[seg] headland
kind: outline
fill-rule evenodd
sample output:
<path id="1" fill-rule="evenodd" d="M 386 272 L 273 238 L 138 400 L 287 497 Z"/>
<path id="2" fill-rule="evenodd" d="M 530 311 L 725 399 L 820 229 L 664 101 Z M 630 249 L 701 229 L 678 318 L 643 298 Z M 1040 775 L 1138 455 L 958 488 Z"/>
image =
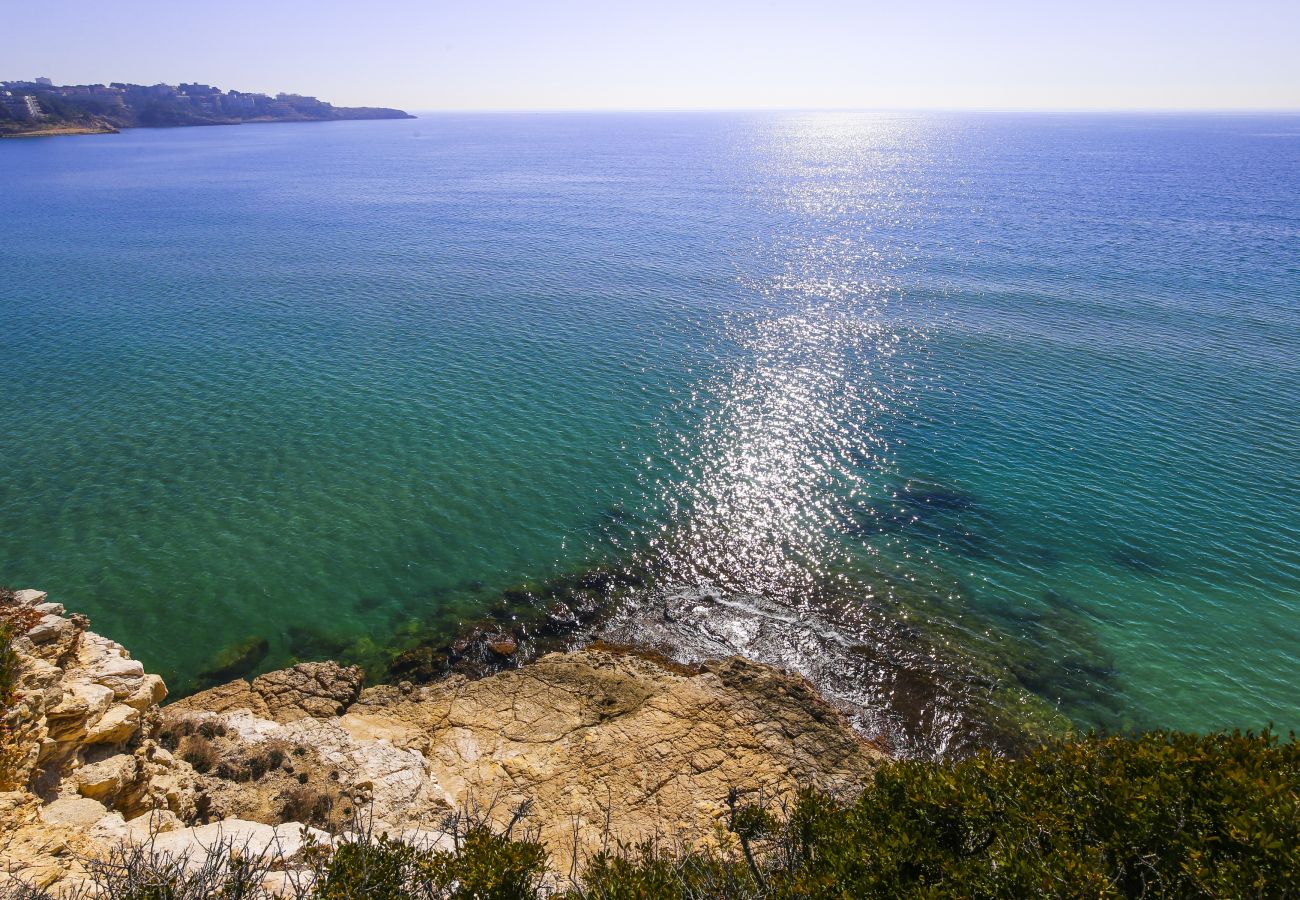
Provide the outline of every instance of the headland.
<path id="1" fill-rule="evenodd" d="M 415 117 L 399 109 L 379 107 L 337 107 L 311 96 L 283 93 L 275 95 L 231 90 L 195 83 L 142 85 L 119 82 L 83 85 L 54 85 L 48 78 L 29 81 L 0 81 L 0 137 L 17 137 L 112 133 L 126 128 L 237 124 L 263 122 L 312 122 L 360 119 L 402 119 Z"/>

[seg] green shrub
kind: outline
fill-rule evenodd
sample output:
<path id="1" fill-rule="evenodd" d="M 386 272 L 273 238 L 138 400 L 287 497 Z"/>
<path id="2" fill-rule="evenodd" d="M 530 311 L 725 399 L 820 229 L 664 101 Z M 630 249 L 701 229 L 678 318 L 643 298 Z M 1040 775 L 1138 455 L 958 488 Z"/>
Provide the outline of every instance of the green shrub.
<path id="1" fill-rule="evenodd" d="M 613 859 L 599 858 L 587 871 L 580 896 L 606 898 L 762 897 L 767 898 L 1004 897 L 1262 897 L 1300 894 L 1300 744 L 1265 734 L 1215 734 L 1206 737 L 1156 731 L 1134 739 L 1093 737 L 1043 746 L 1016 760 L 983 755 L 959 763 L 899 762 L 880 768 L 870 788 L 851 802 L 805 791 L 772 829 L 767 818 L 733 816 L 733 823 L 749 822 L 759 861 L 747 882 L 733 861 L 698 853 L 694 860 L 666 859 L 646 851 Z"/>
<path id="2" fill-rule="evenodd" d="M 319 900 L 533 900 L 538 897 L 546 865 L 546 853 L 539 843 L 528 838 L 518 840 L 478 823 L 457 834 L 457 850 L 422 849 L 382 836 L 368 836 L 340 844 L 333 852 L 318 887 Z"/>
<path id="3" fill-rule="evenodd" d="M 7 622 L 0 620 L 0 790 L 7 790 L 17 786 L 16 782 L 20 780 L 14 746 L 15 739 L 13 734 L 18 716 L 12 709 L 15 689 L 18 677 L 18 656 L 11 646 L 12 632 Z"/>
<path id="4" fill-rule="evenodd" d="M 25 629 L 34 623 L 31 619 L 33 615 L 32 611 L 17 605 L 15 593 L 11 588 L 0 586 L 0 724 L 12 702 L 18 679 L 19 658 L 11 643 L 21 627 Z"/>
<path id="5" fill-rule="evenodd" d="M 986 754 L 955 763 L 897 762 L 880 767 L 870 787 L 853 799 L 805 790 L 784 809 L 742 804 L 730 796 L 729 839 L 717 850 L 689 851 L 651 843 L 619 847 L 592 857 L 564 900 L 787 900 L 883 898 L 1153 897 L 1224 898 L 1300 896 L 1300 743 L 1265 733 L 1202 736 L 1157 731 L 1134 738 L 1096 737 L 1044 745 L 1015 760 Z M 495 830 L 482 813 L 455 818 L 448 827 L 455 849 L 420 848 L 361 831 L 331 847 L 313 846 L 305 853 L 314 875 L 296 894 L 302 900 L 542 900 L 547 857 L 534 832 L 511 836 L 526 808 L 522 807 L 508 828 Z M 258 878 L 276 860 L 210 861 L 199 875 L 183 873 L 170 859 L 152 860 L 135 851 L 95 870 L 105 898 L 265 897 Z M 0 897 L 45 898 L 41 893 L 0 893 Z"/>
<path id="6" fill-rule="evenodd" d="M 17 683 L 19 659 L 11 644 L 13 635 L 9 623 L 0 618 L 0 716 L 9 709 Z"/>

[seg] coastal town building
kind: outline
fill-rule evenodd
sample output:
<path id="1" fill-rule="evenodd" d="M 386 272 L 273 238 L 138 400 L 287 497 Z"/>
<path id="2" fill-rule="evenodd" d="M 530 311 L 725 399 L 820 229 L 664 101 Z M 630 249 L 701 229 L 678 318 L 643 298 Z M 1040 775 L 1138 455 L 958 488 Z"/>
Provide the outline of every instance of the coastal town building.
<path id="1" fill-rule="evenodd" d="M 24 120 L 40 119 L 43 115 L 43 111 L 36 97 L 29 94 L 21 94 L 6 90 L 0 93 L 0 102 L 13 118 Z"/>
<path id="2" fill-rule="evenodd" d="M 0 138 L 8 134 L 57 133 L 104 133 L 132 127 L 163 127 L 206 124 L 235 124 L 246 121 L 328 121 L 347 118 L 409 118 L 405 111 L 382 108 L 338 108 L 313 96 L 285 93 L 275 95 L 227 91 L 209 84 L 193 83 L 143 85 L 127 83 L 60 85 L 40 81 L 0 81 Z"/>

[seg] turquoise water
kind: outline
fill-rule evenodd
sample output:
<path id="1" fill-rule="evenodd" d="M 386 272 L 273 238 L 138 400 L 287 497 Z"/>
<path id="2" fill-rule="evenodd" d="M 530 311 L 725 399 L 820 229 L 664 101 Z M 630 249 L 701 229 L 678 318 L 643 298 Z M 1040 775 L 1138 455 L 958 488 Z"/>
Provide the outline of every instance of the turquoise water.
<path id="1" fill-rule="evenodd" d="M 512 584 L 607 561 L 653 564 L 669 583 L 782 602 L 809 621 L 823 614 L 805 599 L 830 578 L 896 603 L 882 608 L 951 636 L 1083 726 L 1300 726 L 1300 208 L 1300 117 L 1058 116 L 789 113 L 761 115 L 436 115 L 415 120 L 180 129 L 0 143 L 0 582 L 47 588 L 183 688 L 222 647 L 254 634 L 269 639 L 266 669 L 332 641 L 390 642 L 403 628 L 476 616 Z M 870 642 L 883 623 L 864 615 L 854 639 Z"/>

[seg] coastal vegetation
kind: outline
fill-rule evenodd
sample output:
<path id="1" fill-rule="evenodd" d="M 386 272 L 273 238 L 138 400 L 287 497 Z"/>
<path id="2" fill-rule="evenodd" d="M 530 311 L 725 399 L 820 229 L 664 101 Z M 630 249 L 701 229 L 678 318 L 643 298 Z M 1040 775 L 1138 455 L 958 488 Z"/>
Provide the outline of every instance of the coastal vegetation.
<path id="1" fill-rule="evenodd" d="M 732 794 L 729 816 L 715 843 L 703 849 L 648 842 L 632 847 L 607 839 L 608 849 L 572 864 L 566 884 L 547 874 L 556 871 L 521 808 L 506 827 L 493 827 L 486 817 L 460 814 L 445 822 L 451 845 L 422 848 L 354 827 L 331 848 L 311 840 L 302 852 L 310 874 L 284 886 L 289 896 L 338 900 L 369 898 L 493 898 L 519 900 L 556 896 L 572 900 L 729 898 L 1012 897 L 1286 897 L 1300 891 L 1300 742 L 1265 732 L 1203 735 L 1157 731 L 1133 737 L 1090 737 L 1044 744 L 1014 759 L 986 753 L 959 762 L 901 761 L 883 765 L 858 797 L 839 797 L 808 789 L 786 804 L 742 803 Z M 175 857 L 151 855 L 147 846 L 124 847 L 91 869 L 101 895 L 116 898 L 266 897 L 265 876 L 277 868 L 277 859 L 230 849 L 188 869 Z M 33 889 L 13 889 L 6 900 L 40 900 L 48 895 Z"/>
<path id="2" fill-rule="evenodd" d="M 15 741 L 21 725 L 16 700 L 21 667 L 21 657 L 13 645 L 14 637 L 25 632 L 40 618 L 32 610 L 15 602 L 15 592 L 8 587 L 0 586 L 0 790 L 4 790 L 12 780 L 15 768 Z"/>
<path id="3" fill-rule="evenodd" d="M 206 84 L 144 85 L 115 82 L 109 85 L 54 85 L 45 80 L 0 82 L 0 137 L 71 133 L 104 133 L 132 127 L 166 127 L 276 121 L 326 121 L 346 119 L 412 118 L 409 114 L 397 109 L 374 107 L 338 107 L 310 96 L 281 93 L 277 95 L 222 90 Z"/>

